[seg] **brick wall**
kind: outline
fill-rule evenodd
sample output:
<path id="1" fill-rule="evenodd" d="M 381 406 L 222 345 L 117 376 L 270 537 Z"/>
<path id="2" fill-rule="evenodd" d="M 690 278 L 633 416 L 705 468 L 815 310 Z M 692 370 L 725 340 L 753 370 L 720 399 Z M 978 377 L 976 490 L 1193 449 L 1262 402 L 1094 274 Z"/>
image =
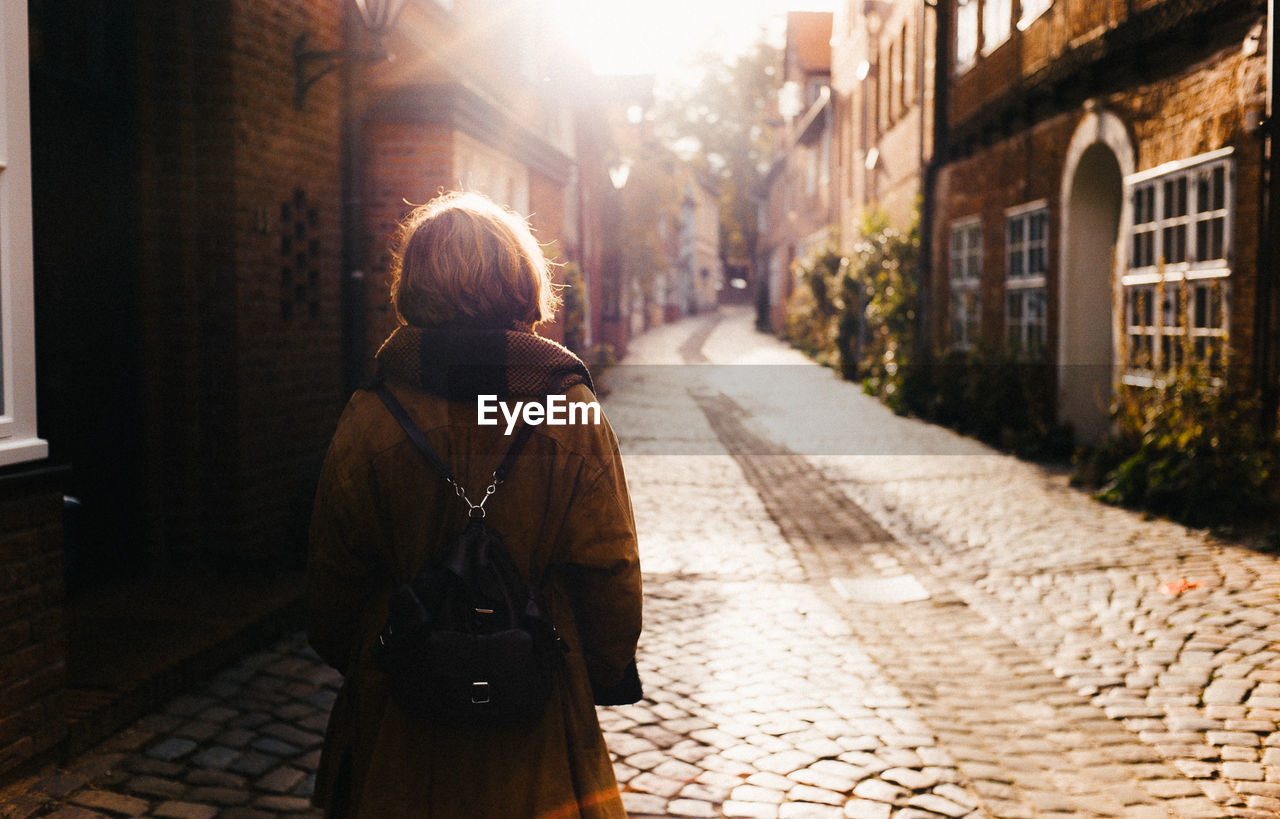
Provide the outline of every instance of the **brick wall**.
<path id="1" fill-rule="evenodd" d="M 342 42 L 342 22 L 333 3 L 311 0 L 267 5 L 248 1 L 209 5 L 183 1 L 141 4 L 137 21 L 140 277 L 147 482 L 145 507 L 152 553 L 164 561 L 211 551 L 230 557 L 275 558 L 294 539 L 291 518 L 340 409 L 340 290 L 341 211 L 339 75 L 330 75 L 312 86 L 302 111 L 293 106 L 293 45 L 304 32 L 312 49 L 335 49 Z"/>
<path id="2" fill-rule="evenodd" d="M 1132 80 L 1097 97 L 1101 108 L 1117 115 L 1125 124 L 1134 147 L 1135 170 L 1142 171 L 1225 147 L 1234 148 L 1235 184 L 1232 208 L 1232 259 L 1230 337 L 1233 370 L 1247 377 L 1252 367 L 1254 306 L 1257 276 L 1257 212 L 1260 161 L 1258 143 L 1244 128 L 1243 109 L 1261 88 L 1264 58 L 1243 53 L 1240 45 L 1254 19 L 1245 15 L 1232 24 L 1220 23 L 1217 37 L 1176 65 L 1165 64 L 1163 74 L 1138 82 Z M 987 343 L 998 343 L 1003 336 L 1004 209 L 1041 198 L 1049 205 L 1048 343 L 1051 356 L 1056 350 L 1061 188 L 1066 151 L 1084 111 L 1077 109 L 1047 116 L 1022 129 L 977 145 L 968 142 L 968 152 L 945 166 L 938 178 L 938 215 L 934 225 L 934 275 L 931 285 L 931 327 L 936 340 L 948 339 L 949 230 L 951 221 L 980 213 L 983 224 L 982 332 Z"/>
<path id="3" fill-rule="evenodd" d="M 530 200 L 531 224 L 534 230 L 535 236 L 540 243 L 560 242 L 562 247 L 565 234 L 565 183 L 538 172 L 530 172 Z M 540 334 L 558 341 L 564 341 L 563 322 L 558 320 L 551 323 L 542 325 L 539 329 Z M 564 282 L 559 268 L 555 268 L 555 279 L 559 284 Z"/>
<path id="4" fill-rule="evenodd" d="M 55 470 L 8 472 L 0 477 L 0 588 L 0 778 L 52 751 L 65 736 L 66 727 L 61 708 L 61 694 L 65 680 L 66 642 L 63 619 L 62 495 Z"/>
<path id="5" fill-rule="evenodd" d="M 309 504 L 311 486 L 345 397 L 341 393 L 341 293 L 342 213 L 340 72 L 324 77 L 309 88 L 301 111 L 294 106 L 292 77 L 294 39 L 305 32 L 310 49 L 334 50 L 342 44 L 341 6 L 325 0 L 296 0 L 291 4 L 264 4 L 244 0 L 232 20 L 231 76 L 235 92 L 228 109 L 236 130 L 229 166 L 233 188 L 233 209 L 226 217 L 233 247 L 236 376 L 235 439 L 238 477 L 236 488 L 237 530 L 232 534 L 239 549 L 259 559 L 289 547 L 300 558 L 306 521 L 297 519 Z"/>
<path id="6" fill-rule="evenodd" d="M 397 224 L 411 208 L 405 203 L 424 204 L 442 191 L 453 188 L 453 131 L 444 123 L 370 121 L 363 127 L 362 150 L 363 232 L 360 257 L 363 261 L 366 322 L 365 361 L 370 363 L 373 355 L 396 325 L 395 313 L 390 306 L 390 282 L 388 276 L 390 245 Z"/>

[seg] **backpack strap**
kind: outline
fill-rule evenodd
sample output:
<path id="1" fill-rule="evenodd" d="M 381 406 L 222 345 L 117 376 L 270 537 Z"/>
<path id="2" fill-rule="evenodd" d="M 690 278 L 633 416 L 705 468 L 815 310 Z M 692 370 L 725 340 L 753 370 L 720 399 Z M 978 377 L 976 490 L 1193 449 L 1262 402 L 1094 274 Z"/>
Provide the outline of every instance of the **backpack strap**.
<path id="1" fill-rule="evenodd" d="M 472 503 L 463 488 L 440 458 L 423 433 L 385 382 L 381 381 L 374 386 L 374 390 L 414 445 L 446 482 L 453 486 L 458 495 L 468 504 L 472 517 L 483 517 L 485 501 L 507 477 L 517 457 L 534 430 L 529 424 L 521 424 L 504 456 L 493 474 L 493 478 L 479 504 Z"/>

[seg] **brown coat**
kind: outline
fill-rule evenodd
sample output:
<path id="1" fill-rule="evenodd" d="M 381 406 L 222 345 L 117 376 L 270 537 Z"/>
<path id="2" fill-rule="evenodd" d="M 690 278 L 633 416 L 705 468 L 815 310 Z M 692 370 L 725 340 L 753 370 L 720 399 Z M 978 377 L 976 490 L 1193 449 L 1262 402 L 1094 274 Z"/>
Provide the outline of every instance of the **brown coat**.
<path id="1" fill-rule="evenodd" d="M 466 507 L 425 461 L 375 394 L 361 391 L 354 395 L 341 418 L 325 462 L 312 519 L 308 585 L 309 637 L 317 652 L 345 676 L 330 719 L 315 797 L 330 816 L 471 818 L 476 817 L 625 817 L 592 700 L 591 684 L 616 685 L 634 654 L 641 624 L 641 585 L 634 523 L 616 439 L 607 423 L 536 427 L 504 483 L 488 502 L 486 522 L 501 535 L 527 579 L 542 578 L 548 611 L 569 646 L 566 665 L 549 706 L 532 724 L 458 730 L 410 718 L 389 700 L 384 675 L 373 666 L 368 648 L 384 623 L 391 589 L 412 578 L 444 540 L 465 525 Z M 392 389 L 473 499 L 478 501 L 509 441 L 503 427 L 477 426 L 475 403 L 451 402 L 392 381 Z M 577 385 L 567 393 L 570 401 L 595 400 L 587 386 Z"/>

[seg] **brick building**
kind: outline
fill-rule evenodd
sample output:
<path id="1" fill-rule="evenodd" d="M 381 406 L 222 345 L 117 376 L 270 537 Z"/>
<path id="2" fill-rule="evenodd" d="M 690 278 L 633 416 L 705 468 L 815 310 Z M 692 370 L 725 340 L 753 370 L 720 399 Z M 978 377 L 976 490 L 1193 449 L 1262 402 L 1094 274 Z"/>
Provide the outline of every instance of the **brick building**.
<path id="1" fill-rule="evenodd" d="M 1044 358 L 1057 369 L 1057 412 L 1082 441 L 1097 441 L 1109 431 L 1108 408 L 1115 384 L 1148 385 L 1189 357 L 1233 378 L 1254 378 L 1259 271 L 1262 144 L 1257 128 L 1264 107 L 1266 10 L 1260 1 L 1221 0 L 1073 3 L 1050 0 L 952 0 L 941 5 L 951 35 L 938 45 L 947 69 L 946 152 L 936 180 L 930 318 L 935 340 L 953 350 L 981 349 Z"/>
<path id="2" fill-rule="evenodd" d="M 777 130 L 777 155 L 757 194 L 760 201 L 760 218 L 757 268 L 761 273 L 768 319 L 774 329 L 785 326 L 786 305 L 794 288 L 792 262 L 831 239 L 836 213 L 833 179 L 833 116 L 831 96 L 832 51 L 831 47 L 833 14 L 827 12 L 788 12 L 783 71 L 783 91 L 779 100 L 781 126 Z"/>
<path id="3" fill-rule="evenodd" d="M 892 225 L 906 229 L 917 216 L 926 170 L 933 156 L 936 34 L 934 13 L 915 0 L 848 1 L 838 6 L 833 23 L 831 67 L 835 151 L 832 158 L 835 183 L 836 222 L 845 251 L 855 241 L 864 216 L 871 209 L 882 209 Z"/>
<path id="4" fill-rule="evenodd" d="M 345 398 L 388 329 L 385 240 L 395 218 L 444 188 L 476 188 L 532 216 L 539 235 L 584 269 L 588 323 L 599 320 L 589 298 L 600 286 L 598 198 L 608 135 L 591 127 L 589 76 L 553 63 L 537 1 L 409 0 L 383 44 L 396 60 L 374 60 L 379 45 L 350 2 L 204 3 L 188 0 L 128 3 L 32 0 L 3 4 L 4 82 L 0 176 L 0 329 L 0 778 L 111 725 L 89 719 L 106 702 L 144 703 L 162 690 L 138 684 L 160 668 L 199 672 L 183 658 L 227 638 L 233 624 L 267 617 L 296 597 L 313 478 Z"/>
<path id="5" fill-rule="evenodd" d="M 720 250 L 720 210 L 718 186 L 711 176 L 689 168 L 682 168 L 676 174 L 680 199 L 678 250 L 675 273 L 676 283 L 667 297 L 667 320 L 715 308 L 725 282 Z"/>

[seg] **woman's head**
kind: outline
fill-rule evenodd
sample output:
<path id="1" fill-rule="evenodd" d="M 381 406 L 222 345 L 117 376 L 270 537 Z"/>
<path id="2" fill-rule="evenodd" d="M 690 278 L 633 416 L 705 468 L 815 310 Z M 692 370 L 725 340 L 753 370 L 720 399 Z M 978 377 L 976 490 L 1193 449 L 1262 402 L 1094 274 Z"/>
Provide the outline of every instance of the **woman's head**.
<path id="1" fill-rule="evenodd" d="M 507 328 L 514 324 L 531 325 L 552 319 L 560 300 L 551 281 L 550 268 L 525 219 L 476 193 L 450 192 L 412 210 L 401 222 L 390 271 L 392 303 L 402 323 L 421 327 L 436 326 L 456 322 L 478 327 Z"/>

